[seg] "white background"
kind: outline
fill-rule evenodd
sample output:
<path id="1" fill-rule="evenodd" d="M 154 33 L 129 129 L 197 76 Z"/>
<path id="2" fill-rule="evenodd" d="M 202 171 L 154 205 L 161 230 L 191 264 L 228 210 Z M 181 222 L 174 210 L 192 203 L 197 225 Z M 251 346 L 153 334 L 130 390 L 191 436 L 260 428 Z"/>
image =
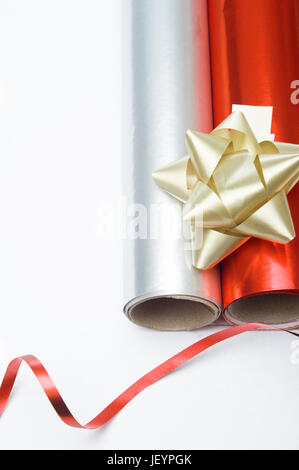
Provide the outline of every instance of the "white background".
<path id="1" fill-rule="evenodd" d="M 0 0 L 0 342 L 0 372 L 2 376 L 9 360 L 21 354 L 33 353 L 43 361 L 73 413 L 83 424 L 89 420 L 136 379 L 168 357 L 216 329 L 212 328 L 193 332 L 161 333 L 140 328 L 130 323 L 122 313 L 122 292 L 121 242 L 116 239 L 104 240 L 100 234 L 102 220 L 99 214 L 103 202 L 116 205 L 121 193 L 121 0 Z M 164 449 L 299 448 L 299 367 L 297 363 L 299 346 L 285 333 L 256 332 L 245 334 L 216 346 L 141 394 L 105 427 L 97 431 L 70 429 L 58 419 L 28 367 L 23 365 L 8 407 L 0 421 L 0 449 Z"/>

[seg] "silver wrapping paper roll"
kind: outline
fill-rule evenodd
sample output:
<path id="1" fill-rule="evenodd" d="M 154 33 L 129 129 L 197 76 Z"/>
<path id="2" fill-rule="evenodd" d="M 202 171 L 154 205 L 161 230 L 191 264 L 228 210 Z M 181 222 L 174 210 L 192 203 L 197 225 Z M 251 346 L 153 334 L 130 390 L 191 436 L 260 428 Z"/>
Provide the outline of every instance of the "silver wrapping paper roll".
<path id="1" fill-rule="evenodd" d="M 162 214 L 171 213 L 176 220 L 181 220 L 181 206 L 157 188 L 152 179 L 152 172 L 186 154 L 184 138 L 188 127 L 208 133 L 212 128 L 207 16 L 206 0 L 123 0 L 124 109 L 123 171 L 124 179 L 124 193 L 129 214 L 145 226 L 126 238 L 125 245 L 124 281 L 125 303 L 124 311 L 131 320 L 139 325 L 162 330 L 188 330 L 202 327 L 216 320 L 220 313 L 221 303 L 220 277 L 218 268 L 201 272 L 192 267 L 183 238 L 170 235 L 154 238 L 151 233 L 152 216 L 150 209 L 162 207 Z"/>

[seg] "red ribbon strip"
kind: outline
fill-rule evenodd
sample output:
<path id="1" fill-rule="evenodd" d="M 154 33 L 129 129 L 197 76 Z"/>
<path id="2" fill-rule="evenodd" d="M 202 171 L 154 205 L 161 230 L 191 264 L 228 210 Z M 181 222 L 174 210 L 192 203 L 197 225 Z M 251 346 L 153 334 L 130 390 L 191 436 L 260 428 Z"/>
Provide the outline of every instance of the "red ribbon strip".
<path id="1" fill-rule="evenodd" d="M 20 366 L 23 361 L 27 363 L 33 372 L 53 407 L 62 421 L 69 426 L 87 429 L 96 429 L 102 426 L 110 420 L 136 396 L 145 389 L 180 366 L 210 347 L 220 342 L 240 334 L 248 331 L 261 329 L 268 330 L 278 330 L 285 331 L 299 338 L 299 334 L 272 326 L 258 323 L 249 323 L 224 329 L 198 341 L 167 360 L 146 374 L 127 389 L 113 401 L 91 421 L 85 425 L 81 425 L 73 416 L 65 403 L 51 378 L 39 360 L 35 357 L 31 355 L 27 355 L 21 356 L 11 361 L 8 366 L 0 388 L 0 417 L 5 408 L 13 387 Z"/>

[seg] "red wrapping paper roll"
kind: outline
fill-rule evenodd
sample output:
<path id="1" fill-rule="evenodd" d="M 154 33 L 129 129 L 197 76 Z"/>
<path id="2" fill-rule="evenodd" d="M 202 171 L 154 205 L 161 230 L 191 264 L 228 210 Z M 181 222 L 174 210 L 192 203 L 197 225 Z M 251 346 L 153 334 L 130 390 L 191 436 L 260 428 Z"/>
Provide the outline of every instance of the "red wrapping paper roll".
<path id="1" fill-rule="evenodd" d="M 275 135 L 275 140 L 299 144 L 299 104 L 292 103 L 291 95 L 294 91 L 291 87 L 292 82 L 299 79 L 299 0 L 209 0 L 209 17 L 212 75 L 214 125 L 218 125 L 231 112 L 232 104 L 240 104 L 266 106 L 273 106 L 273 116 L 272 131 Z M 225 318 L 232 323 L 240 323 L 248 321 L 260 321 L 287 327 L 299 325 L 299 213 L 296 204 L 299 199 L 299 189 L 298 184 L 288 196 L 297 237 L 287 245 L 283 245 L 252 238 L 222 263 L 222 287 Z"/>

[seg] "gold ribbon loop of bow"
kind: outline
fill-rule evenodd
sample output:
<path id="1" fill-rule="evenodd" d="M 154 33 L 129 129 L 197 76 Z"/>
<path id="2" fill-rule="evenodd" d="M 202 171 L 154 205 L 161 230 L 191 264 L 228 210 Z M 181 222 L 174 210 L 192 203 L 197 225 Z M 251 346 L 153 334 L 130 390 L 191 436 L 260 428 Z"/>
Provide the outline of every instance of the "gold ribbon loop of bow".
<path id="1" fill-rule="evenodd" d="M 153 178 L 159 187 L 183 203 L 183 221 L 189 224 L 193 234 L 192 260 L 195 267 L 199 269 L 206 269 L 212 267 L 253 236 L 274 242 L 287 243 L 296 236 L 286 195 L 299 180 L 299 145 L 267 141 L 258 142 L 244 114 L 236 110 L 209 134 L 188 130 L 186 136 L 187 156 L 153 173 Z M 198 243 L 200 239 L 200 249 Z"/>

